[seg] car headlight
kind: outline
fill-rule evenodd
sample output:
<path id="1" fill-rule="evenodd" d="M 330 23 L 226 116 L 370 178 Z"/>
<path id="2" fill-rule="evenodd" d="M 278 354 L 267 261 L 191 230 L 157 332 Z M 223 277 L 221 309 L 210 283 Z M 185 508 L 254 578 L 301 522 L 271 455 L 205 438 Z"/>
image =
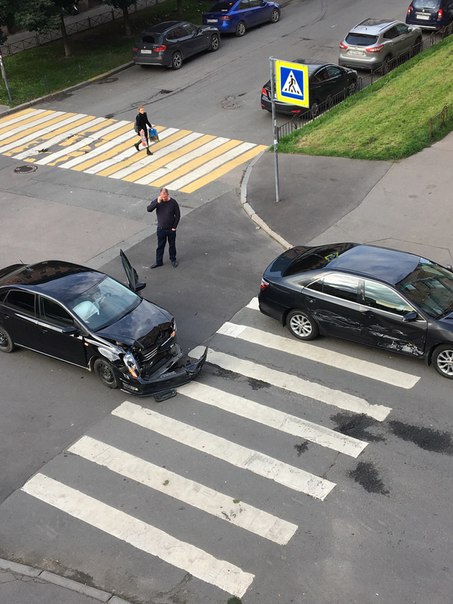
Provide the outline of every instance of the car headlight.
<path id="1" fill-rule="evenodd" d="M 127 352 L 124 356 L 123 359 L 124 363 L 132 377 L 137 378 L 139 377 L 139 368 L 138 364 L 136 360 L 131 352 Z"/>

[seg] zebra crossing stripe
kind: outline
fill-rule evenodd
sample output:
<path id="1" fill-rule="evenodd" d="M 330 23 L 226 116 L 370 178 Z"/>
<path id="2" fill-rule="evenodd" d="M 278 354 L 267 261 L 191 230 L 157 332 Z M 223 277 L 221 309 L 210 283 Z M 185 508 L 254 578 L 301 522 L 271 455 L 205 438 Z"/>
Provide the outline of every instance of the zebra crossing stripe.
<path id="1" fill-rule="evenodd" d="M 126 401 L 112 411 L 112 415 L 146 428 L 185 445 L 215 457 L 242 469 L 248 470 L 256 474 L 272 480 L 289 488 L 306 494 L 322 501 L 336 485 L 334 483 L 259 452 L 242 446 L 174 419 L 169 418 L 130 402 Z"/>
<path id="2" fill-rule="evenodd" d="M 230 355 L 208 349 L 208 362 L 241 375 L 268 383 L 277 387 L 341 409 L 369 416 L 379 421 L 383 421 L 391 411 L 390 407 L 372 404 L 360 397 L 342 392 L 317 383 L 306 380 L 247 360 L 237 359 Z M 189 352 L 190 356 L 197 358 L 204 352 L 204 348 L 200 346 Z"/>
<path id="3" fill-rule="evenodd" d="M 167 533 L 149 524 L 45 475 L 38 473 L 22 487 L 22 491 L 90 525 L 138 549 L 156 557 L 228 593 L 241 598 L 253 581 L 255 575 L 243 571 L 238 567 L 226 561 L 217 559 L 194 545 L 179 540 Z"/>
<path id="4" fill-rule="evenodd" d="M 262 424 L 278 430 L 301 438 L 350 456 L 357 458 L 367 445 L 367 443 L 303 419 L 266 406 L 244 398 L 198 382 L 192 382 L 177 389 L 179 393 L 190 398 Z"/>
<path id="5" fill-rule="evenodd" d="M 401 388 L 408 389 L 413 388 L 420 378 L 416 376 L 363 360 L 357 359 L 344 354 L 319 348 L 314 345 L 270 333 L 254 328 L 227 322 L 221 326 L 217 333 L 231 337 L 243 340 L 269 348 L 307 359 L 382 382 Z"/>
<path id="6" fill-rule="evenodd" d="M 60 119 L 61 112 L 57 112 L 39 118 L 33 125 L 25 126 L 21 126 L 8 132 L 3 134 L 1 138 L 6 144 L 0 146 L 0 153 L 5 153 L 15 148 L 20 148 L 24 147 L 26 143 L 33 141 L 42 134 L 47 133 L 50 128 L 54 128 L 55 123 Z M 43 129 L 42 127 L 43 123 L 47 125 Z"/>
<path id="7" fill-rule="evenodd" d="M 214 169 L 225 163 L 227 161 L 239 156 L 243 153 L 255 147 L 255 144 L 244 142 L 223 154 L 219 157 L 212 159 L 196 169 L 191 171 L 182 177 L 167 183 L 168 188 L 176 190 L 181 190 L 193 181 L 207 174 Z"/>
<path id="8" fill-rule="evenodd" d="M 3 132 L 3 130 L 10 130 L 11 126 L 19 122 L 24 123 L 28 120 L 32 119 L 36 116 L 40 114 L 44 113 L 44 110 L 38 109 L 33 109 L 29 108 L 14 114 L 14 117 L 11 116 L 0 119 L 0 132 Z"/>
<path id="9" fill-rule="evenodd" d="M 226 495 L 199 483 L 193 481 L 104 443 L 87 436 L 84 436 L 67 450 L 72 453 L 146 486 L 158 491 L 237 526 L 281 545 L 287 544 L 297 529 L 297 525 L 288 522 L 248 504 L 232 496 Z"/>

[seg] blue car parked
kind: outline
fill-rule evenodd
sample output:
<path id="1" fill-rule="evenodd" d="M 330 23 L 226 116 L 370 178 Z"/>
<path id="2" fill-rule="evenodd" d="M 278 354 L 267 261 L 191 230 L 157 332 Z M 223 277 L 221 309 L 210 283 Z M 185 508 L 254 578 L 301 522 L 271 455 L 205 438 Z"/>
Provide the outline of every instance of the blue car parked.
<path id="1" fill-rule="evenodd" d="M 221 34 L 226 33 L 233 33 L 237 36 L 243 36 L 247 29 L 266 22 L 277 23 L 280 18 L 280 7 L 278 3 L 266 0 L 225 0 L 216 3 L 209 12 L 202 14 L 203 24 L 217 27 Z"/>

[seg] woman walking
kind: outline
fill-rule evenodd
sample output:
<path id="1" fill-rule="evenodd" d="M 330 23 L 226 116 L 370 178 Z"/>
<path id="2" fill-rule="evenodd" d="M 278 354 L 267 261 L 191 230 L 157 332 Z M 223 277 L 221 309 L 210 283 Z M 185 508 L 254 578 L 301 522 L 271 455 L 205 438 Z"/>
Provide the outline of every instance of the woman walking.
<path id="1" fill-rule="evenodd" d="M 134 145 L 137 151 L 139 151 L 139 146 L 142 141 L 146 144 L 146 149 L 147 155 L 153 155 L 149 148 L 149 140 L 148 127 L 152 129 L 152 125 L 149 121 L 143 105 L 138 108 L 138 113 L 135 120 L 135 130 L 140 137 L 140 141 Z"/>

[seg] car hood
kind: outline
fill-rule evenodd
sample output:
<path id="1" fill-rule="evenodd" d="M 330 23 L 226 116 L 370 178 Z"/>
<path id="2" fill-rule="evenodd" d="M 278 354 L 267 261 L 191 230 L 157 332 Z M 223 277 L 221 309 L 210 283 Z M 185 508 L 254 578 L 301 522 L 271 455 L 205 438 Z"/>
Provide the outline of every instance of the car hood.
<path id="1" fill-rule="evenodd" d="M 440 319 L 440 323 L 444 324 L 445 325 L 451 330 L 453 327 L 453 311 L 444 316 Z"/>
<path id="2" fill-rule="evenodd" d="M 115 341 L 130 346 L 138 346 L 139 348 L 146 349 L 151 347 L 157 343 L 160 343 L 169 337 L 172 330 L 172 323 L 173 319 L 172 315 L 163 309 L 151 303 L 144 299 L 142 299 L 141 303 L 133 310 L 116 322 L 108 326 L 97 331 L 96 335 L 106 339 Z"/>

